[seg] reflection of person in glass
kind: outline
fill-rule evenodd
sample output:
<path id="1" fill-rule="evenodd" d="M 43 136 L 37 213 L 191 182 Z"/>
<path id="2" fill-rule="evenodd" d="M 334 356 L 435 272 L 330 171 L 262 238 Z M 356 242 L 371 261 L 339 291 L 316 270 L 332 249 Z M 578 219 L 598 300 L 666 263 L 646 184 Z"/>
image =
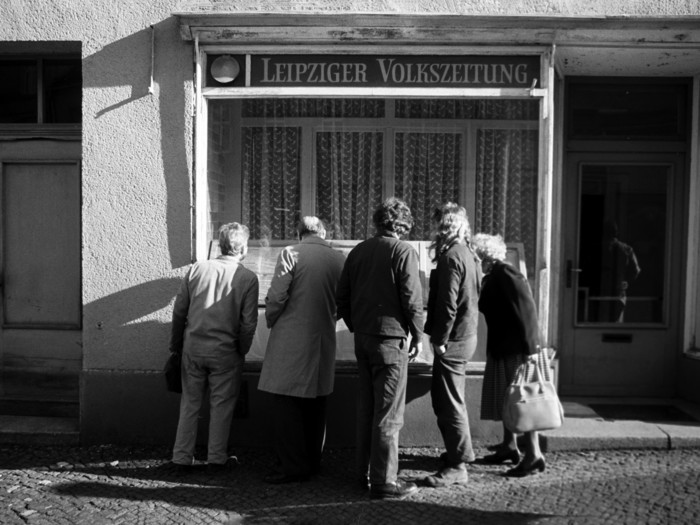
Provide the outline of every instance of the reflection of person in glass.
<path id="1" fill-rule="evenodd" d="M 632 247 L 617 238 L 617 225 L 612 221 L 606 221 L 603 228 L 600 267 L 600 296 L 604 298 L 601 306 L 600 321 L 605 322 L 623 322 L 623 315 L 627 300 L 627 291 L 630 282 L 636 279 L 641 271 L 636 255 Z"/>

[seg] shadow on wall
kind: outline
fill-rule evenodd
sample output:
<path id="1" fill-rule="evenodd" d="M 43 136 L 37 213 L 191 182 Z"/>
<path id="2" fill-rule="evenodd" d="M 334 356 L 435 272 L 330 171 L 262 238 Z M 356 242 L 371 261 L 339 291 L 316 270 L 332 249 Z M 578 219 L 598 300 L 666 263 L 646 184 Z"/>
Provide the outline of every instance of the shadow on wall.
<path id="1" fill-rule="evenodd" d="M 137 361 L 144 364 L 140 369 L 161 369 L 167 356 L 170 331 L 170 319 L 153 318 L 159 311 L 169 306 L 174 299 L 181 282 L 180 276 L 153 280 L 109 295 L 84 305 L 84 318 L 95 324 L 89 328 L 96 339 L 102 339 L 103 343 L 110 343 L 124 349 L 125 357 L 132 351 L 137 351 L 142 354 L 148 353 L 155 366 L 150 367 L 141 359 Z M 144 343 L 157 346 L 157 348 L 144 348 Z"/>
<path id="2" fill-rule="evenodd" d="M 186 136 L 190 128 L 187 115 L 191 112 L 186 95 L 193 78 L 192 47 L 180 39 L 178 21 L 174 16 L 149 27 L 113 42 L 83 60 L 84 88 L 130 88 L 129 96 L 118 102 L 103 107 L 93 115 L 84 115 L 85 125 L 91 119 L 98 121 L 110 113 L 130 105 L 146 97 L 158 97 L 158 113 L 160 129 L 149 127 L 148 115 L 134 115 L 142 120 L 141 131 L 146 134 L 159 133 L 162 169 L 167 195 L 167 230 L 168 249 L 172 267 L 178 268 L 191 263 L 191 220 L 189 151 L 192 146 L 191 137 Z M 140 159 L 125 150 L 124 157 L 138 163 Z M 132 165 L 129 169 L 140 170 L 139 165 Z M 148 172 L 144 170 L 144 175 L 151 176 Z"/>

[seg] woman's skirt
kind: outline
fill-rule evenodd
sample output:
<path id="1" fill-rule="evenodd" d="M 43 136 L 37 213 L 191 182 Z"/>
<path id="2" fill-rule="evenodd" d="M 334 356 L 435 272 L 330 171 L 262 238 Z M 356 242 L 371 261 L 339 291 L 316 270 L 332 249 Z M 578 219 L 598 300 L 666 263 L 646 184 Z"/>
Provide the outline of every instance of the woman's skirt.
<path id="1" fill-rule="evenodd" d="M 532 356 L 521 354 L 508 355 L 503 358 L 494 358 L 487 356 L 486 365 L 483 382 L 481 405 L 481 420 L 501 421 L 504 400 L 506 391 L 516 377 L 520 367 L 525 375 L 524 382 L 533 381 L 536 376 L 535 367 L 539 367 L 542 377 L 551 382 L 552 374 L 549 364 L 549 359 L 543 351 Z"/>

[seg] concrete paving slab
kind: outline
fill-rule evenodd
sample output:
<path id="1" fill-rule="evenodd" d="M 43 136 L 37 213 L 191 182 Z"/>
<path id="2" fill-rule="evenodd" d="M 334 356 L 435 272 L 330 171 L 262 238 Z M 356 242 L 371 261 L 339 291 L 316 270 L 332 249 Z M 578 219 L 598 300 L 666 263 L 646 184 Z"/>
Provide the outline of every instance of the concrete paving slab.
<path id="1" fill-rule="evenodd" d="M 670 448 L 700 448 L 700 424 L 689 424 L 673 423 L 663 424 L 658 424 L 659 429 L 668 435 L 670 443 Z"/>
<path id="2" fill-rule="evenodd" d="M 656 424 L 646 423 L 638 421 L 608 421 L 590 418 L 568 418 L 561 428 L 542 433 L 543 446 L 548 451 L 601 450 L 624 449 L 654 448 L 664 449 L 669 448 L 669 434 L 665 432 Z"/>

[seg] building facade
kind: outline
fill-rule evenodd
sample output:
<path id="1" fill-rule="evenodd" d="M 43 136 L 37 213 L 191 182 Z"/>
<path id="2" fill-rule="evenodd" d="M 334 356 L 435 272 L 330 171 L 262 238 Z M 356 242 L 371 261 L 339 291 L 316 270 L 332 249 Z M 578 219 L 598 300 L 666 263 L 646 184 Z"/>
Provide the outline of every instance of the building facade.
<path id="1" fill-rule="evenodd" d="M 427 297 L 431 211 L 443 201 L 457 201 L 468 209 L 473 230 L 504 235 L 512 261 L 526 273 L 537 301 L 546 346 L 556 351 L 558 387 L 562 396 L 700 400 L 700 303 L 700 173 L 698 165 L 700 3 L 683 1 L 546 2 L 353 1 L 59 1 L 9 1 L 0 8 L 0 69 L 3 73 L 0 104 L 0 296 L 0 410 L 19 415 L 67 415 L 78 419 L 82 442 L 168 442 L 174 435 L 179 397 L 165 391 L 162 369 L 167 353 L 171 306 L 180 281 L 192 261 L 213 256 L 215 231 L 223 222 L 240 221 L 251 227 L 251 248 L 245 264 L 261 277 L 260 315 L 277 253 L 294 240 L 294 224 L 300 215 L 317 215 L 327 222 L 334 247 L 345 252 L 372 233 L 371 212 L 383 198 L 394 195 L 409 202 L 417 223 L 408 240 L 419 252 Z M 268 441 L 267 398 L 256 390 L 268 332 L 261 317 L 231 438 L 238 444 L 263 444 Z M 337 386 L 330 402 L 329 443 L 352 444 L 355 375 L 351 333 L 338 324 Z M 431 356 L 427 349 L 410 367 L 404 444 L 439 444 L 429 397 Z M 469 370 L 468 399 L 474 436 L 486 438 L 499 429 L 478 419 L 486 327 L 480 327 L 480 347 Z"/>

